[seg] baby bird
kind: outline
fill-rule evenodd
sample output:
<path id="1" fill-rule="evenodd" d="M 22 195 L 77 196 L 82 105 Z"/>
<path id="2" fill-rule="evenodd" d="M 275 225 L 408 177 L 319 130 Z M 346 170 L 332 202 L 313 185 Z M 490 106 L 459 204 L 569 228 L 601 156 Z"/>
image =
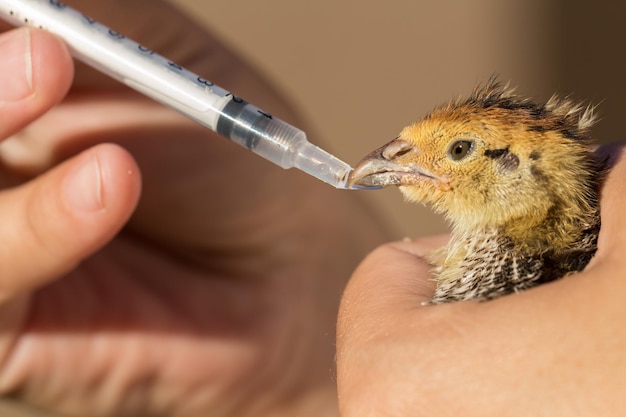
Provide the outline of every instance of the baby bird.
<path id="1" fill-rule="evenodd" d="M 452 102 L 435 110 L 420 121 L 403 129 L 397 138 L 365 157 L 351 174 L 350 182 L 355 185 L 398 186 L 407 200 L 429 204 L 438 212 L 444 213 L 453 228 L 449 245 L 430 254 L 437 286 L 432 302 L 439 303 L 468 300 L 488 300 L 560 278 L 583 269 L 594 255 L 600 226 L 598 193 L 603 174 L 603 163 L 597 159 L 590 145 L 590 128 L 594 121 L 593 110 L 554 95 L 546 104 L 536 104 L 515 94 L 512 88 L 492 78 L 487 84 L 474 90 L 469 98 Z"/>

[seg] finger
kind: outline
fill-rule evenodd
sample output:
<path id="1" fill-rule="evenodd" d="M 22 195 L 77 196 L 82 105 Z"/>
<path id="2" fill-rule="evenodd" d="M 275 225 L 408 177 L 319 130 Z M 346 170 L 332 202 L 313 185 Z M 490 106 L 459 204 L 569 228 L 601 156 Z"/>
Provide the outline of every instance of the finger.
<path id="1" fill-rule="evenodd" d="M 381 246 L 368 255 L 357 268 L 351 278 L 342 297 L 338 327 L 338 333 L 349 333 L 354 336 L 353 329 L 359 329 L 358 333 L 368 337 L 378 329 L 385 329 L 381 323 L 390 318 L 420 307 L 422 302 L 431 300 L 434 290 L 434 283 L 431 279 L 431 267 L 425 257 L 430 251 L 445 244 L 449 236 L 438 236 L 430 238 L 395 242 Z"/>
<path id="2" fill-rule="evenodd" d="M 411 338 L 411 334 L 417 331 L 414 326 L 418 321 L 415 313 L 428 310 L 420 309 L 422 301 L 430 300 L 434 291 L 434 284 L 430 279 L 430 266 L 425 258 L 428 252 L 444 244 L 448 237 L 411 240 L 406 239 L 381 246 L 367 256 L 355 271 L 342 297 L 337 325 L 337 382 L 341 415 L 375 415 L 382 410 L 373 410 L 374 398 L 383 398 L 382 403 L 388 402 L 385 398 L 403 397 L 402 388 L 397 386 L 398 382 L 405 387 L 403 371 L 396 369 L 404 360 L 395 344 L 399 336 Z M 411 349 L 415 354 L 420 346 L 411 340 L 410 346 L 415 343 L 416 349 Z M 412 358 L 409 367 L 418 362 Z"/>
<path id="3" fill-rule="evenodd" d="M 598 244 L 598 257 L 602 257 L 608 252 L 616 254 L 624 251 L 615 249 L 619 248 L 626 248 L 626 236 L 623 232 L 626 228 L 626 219 L 623 214 L 624 207 L 626 206 L 626 195 L 624 192 L 624 183 L 626 180 L 626 163 L 625 148 L 623 144 L 613 144 L 600 150 L 601 154 L 610 154 L 610 170 L 604 183 L 601 194 L 601 220 L 602 224 Z"/>
<path id="4" fill-rule="evenodd" d="M 55 37 L 43 31 L 30 28 L 21 28 L 0 34 L 0 58 L 2 62 L 2 77 L 0 77 L 0 139 L 4 139 L 14 133 L 45 112 L 62 99 L 68 90 L 73 76 L 73 64 L 67 48 Z"/>
<path id="5" fill-rule="evenodd" d="M 0 229 L 2 236 L 2 243 L 0 247 L 0 300 L 5 300 L 18 294 L 32 289 L 56 278 L 74 268 L 76 264 L 108 242 L 125 223 L 136 206 L 140 188 L 140 179 L 138 169 L 132 157 L 123 149 L 115 145 L 99 145 L 80 154 L 47 173 L 20 187 L 0 193 Z"/>

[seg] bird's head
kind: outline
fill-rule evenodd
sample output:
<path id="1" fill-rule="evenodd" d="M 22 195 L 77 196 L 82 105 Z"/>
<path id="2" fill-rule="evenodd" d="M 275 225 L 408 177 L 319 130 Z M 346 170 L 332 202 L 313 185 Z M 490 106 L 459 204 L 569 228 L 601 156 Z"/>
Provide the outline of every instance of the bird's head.
<path id="1" fill-rule="evenodd" d="M 431 204 L 436 211 L 444 212 L 456 228 L 471 231 L 477 228 L 498 227 L 523 218 L 527 228 L 559 209 L 571 212 L 577 211 L 564 206 L 582 206 L 596 188 L 592 177 L 598 169 L 589 147 L 589 129 L 593 122 L 592 112 L 564 99 L 554 97 L 545 104 L 538 105 L 515 95 L 511 89 L 493 80 L 483 87 L 476 89 L 468 99 L 455 101 L 437 109 L 420 121 L 403 129 L 397 138 L 368 155 L 358 164 L 351 176 L 351 183 L 357 185 L 397 185 L 408 200 Z"/>

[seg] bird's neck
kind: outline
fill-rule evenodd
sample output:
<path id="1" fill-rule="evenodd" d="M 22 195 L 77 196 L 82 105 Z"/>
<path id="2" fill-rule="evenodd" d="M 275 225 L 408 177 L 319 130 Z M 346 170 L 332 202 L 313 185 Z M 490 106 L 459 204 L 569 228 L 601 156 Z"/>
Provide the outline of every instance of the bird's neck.
<path id="1" fill-rule="evenodd" d="M 566 251 L 576 247 L 582 238 L 588 231 L 599 228 L 599 208 L 591 206 L 577 207 L 554 207 L 542 216 L 531 215 L 509 221 L 501 227 L 500 232 L 511 239 L 516 249 L 526 253 L 541 253 L 546 251 L 557 252 Z"/>
<path id="2" fill-rule="evenodd" d="M 578 242 L 591 231 L 599 229 L 600 220 L 599 213 L 599 207 L 596 199 L 572 201 L 567 204 L 555 204 L 547 208 L 542 212 L 537 211 L 510 219 L 502 224 L 471 223 L 467 221 L 460 223 L 453 223 L 452 238 L 453 244 L 447 248 L 449 252 L 448 256 L 457 257 L 466 252 L 466 248 L 478 239 L 488 242 L 494 239 L 510 242 L 517 252 L 528 254 L 538 254 L 546 252 L 560 252 L 570 250 L 576 247 Z"/>

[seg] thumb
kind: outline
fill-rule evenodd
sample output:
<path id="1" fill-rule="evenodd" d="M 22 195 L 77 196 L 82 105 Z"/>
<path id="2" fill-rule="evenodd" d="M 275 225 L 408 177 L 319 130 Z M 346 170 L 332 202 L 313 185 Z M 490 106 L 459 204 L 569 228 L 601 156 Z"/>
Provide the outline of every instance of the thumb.
<path id="1" fill-rule="evenodd" d="M 348 416 L 407 415 L 406 410 L 401 414 L 396 414 L 384 408 L 395 402 L 410 385 L 406 384 L 406 369 L 398 371 L 397 367 L 411 367 L 415 358 L 406 359 L 404 350 L 407 345 L 412 351 L 416 351 L 415 333 L 418 316 L 437 309 L 420 309 L 422 302 L 430 300 L 434 292 L 434 283 L 430 278 L 430 266 L 424 257 L 431 250 L 444 244 L 448 237 L 437 237 L 412 241 L 394 242 L 381 246 L 367 256 L 355 271 L 342 296 L 337 325 L 337 384 L 340 414 Z M 411 339 L 405 343 L 397 343 L 404 338 Z M 396 390 L 399 384 L 404 384 L 404 388 Z"/>
<path id="2" fill-rule="evenodd" d="M 136 206 L 140 190 L 140 178 L 138 168 L 130 155 L 118 146 L 104 144 L 87 150 L 27 184 L 0 193 L 0 229 L 2 233 L 2 243 L 0 247 L 0 300 L 5 300 L 44 284 L 71 270 L 86 257 L 108 242 L 125 223 Z"/>
<path id="3" fill-rule="evenodd" d="M 434 292 L 434 283 L 431 279 L 430 271 L 432 267 L 425 258 L 428 252 L 446 243 L 448 236 L 439 236 L 410 241 L 408 240 L 389 243 L 381 246 L 368 255 L 354 272 L 343 294 L 339 313 L 338 328 L 338 339 L 358 337 L 362 333 L 363 337 L 368 338 L 378 329 L 385 329 L 384 322 L 391 317 L 402 316 L 404 312 L 413 311 L 424 302 L 430 300 Z"/>
<path id="4" fill-rule="evenodd" d="M 396 324 L 399 318 L 410 321 L 424 301 L 430 301 L 434 292 L 434 283 L 430 278 L 430 266 L 424 257 L 429 251 L 444 244 L 448 240 L 447 235 L 410 241 L 394 242 L 381 246 L 368 255 L 354 272 L 342 296 L 337 323 L 337 354 L 338 370 L 345 369 L 352 352 L 358 351 L 375 339 L 386 338 L 386 333 L 391 323 Z M 341 372 L 337 375 L 341 377 Z"/>

